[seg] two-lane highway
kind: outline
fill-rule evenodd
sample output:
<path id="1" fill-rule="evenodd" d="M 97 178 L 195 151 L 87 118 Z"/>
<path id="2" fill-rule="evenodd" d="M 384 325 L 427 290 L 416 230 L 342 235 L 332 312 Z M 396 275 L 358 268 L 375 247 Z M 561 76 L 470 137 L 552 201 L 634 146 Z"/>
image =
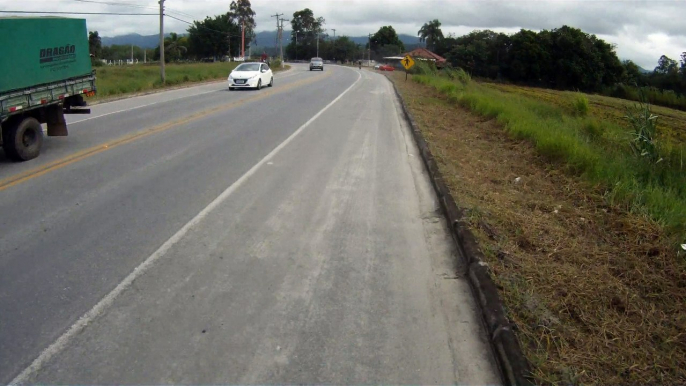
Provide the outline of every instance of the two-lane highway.
<path id="1" fill-rule="evenodd" d="M 46 139 L 41 157 L 19 165 L 0 158 L 0 382 L 92 384 L 365 383 L 453 383 L 492 384 L 500 382 L 466 279 L 455 275 L 454 251 L 425 172 L 418 157 L 389 82 L 381 74 L 328 65 L 324 72 L 312 72 L 297 64 L 292 70 L 275 75 L 275 86 L 258 91 L 228 91 L 224 82 L 137 97 L 94 106 L 92 116 L 78 116 L 70 122 L 70 137 Z"/>

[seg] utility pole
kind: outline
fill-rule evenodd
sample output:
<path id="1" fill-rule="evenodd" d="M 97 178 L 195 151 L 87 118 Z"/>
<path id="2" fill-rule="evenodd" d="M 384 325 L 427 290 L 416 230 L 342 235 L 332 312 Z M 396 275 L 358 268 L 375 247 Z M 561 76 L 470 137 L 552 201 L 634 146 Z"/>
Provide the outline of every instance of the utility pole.
<path id="1" fill-rule="evenodd" d="M 275 50 L 278 51 L 278 45 L 280 32 L 280 27 L 279 18 L 284 14 L 278 14 L 278 13 L 274 15 L 271 15 L 271 17 L 276 17 L 277 35 L 277 40 L 275 43 Z"/>
<path id="2" fill-rule="evenodd" d="M 320 34 L 327 30 L 322 30 L 320 26 L 317 31 L 317 55 L 315 56 L 319 57 L 319 40 Z"/>
<path id="3" fill-rule="evenodd" d="M 283 41 L 282 37 L 283 31 L 283 22 L 285 21 L 289 21 L 282 18 L 280 20 L 279 39 L 280 43 L 280 47 L 281 65 L 282 69 L 285 67 L 283 53 Z"/>
<path id="4" fill-rule="evenodd" d="M 368 50 L 368 66 L 371 66 L 371 38 L 372 34 L 369 34 L 368 37 L 369 37 Z"/>
<path id="5" fill-rule="evenodd" d="M 333 56 L 334 64 L 335 62 L 336 46 L 336 37 L 335 39 L 336 33 L 336 29 L 334 29 L 332 27 L 333 34 L 334 32 L 333 48 L 332 50 L 334 54 L 333 53 L 334 57 Z"/>
<path id="6" fill-rule="evenodd" d="M 241 27 L 242 39 L 241 52 L 241 56 L 245 61 L 245 53 L 244 49 L 245 37 L 245 25 L 244 20 L 241 20 Z"/>
<path id="7" fill-rule="evenodd" d="M 295 35 L 295 59 L 297 62 L 298 45 L 298 41 L 297 37 L 298 35 L 297 31 L 294 31 Z"/>
<path id="8" fill-rule="evenodd" d="M 164 17 L 164 0 L 159 0 L 160 10 L 160 37 L 159 35 L 160 43 L 160 63 L 161 81 L 163 85 L 166 81 L 165 70 L 164 45 L 164 29 L 163 25 Z"/>

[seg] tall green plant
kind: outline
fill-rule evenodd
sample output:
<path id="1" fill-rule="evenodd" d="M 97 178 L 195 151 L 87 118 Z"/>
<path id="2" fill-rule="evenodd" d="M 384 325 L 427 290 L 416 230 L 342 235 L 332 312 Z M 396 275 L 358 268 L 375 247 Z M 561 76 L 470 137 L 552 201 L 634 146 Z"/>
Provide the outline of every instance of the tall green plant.
<path id="1" fill-rule="evenodd" d="M 663 159 L 660 155 L 659 145 L 656 137 L 657 133 L 657 124 L 658 116 L 653 114 L 650 103 L 646 99 L 644 92 L 640 90 L 640 101 L 636 104 L 626 108 L 626 113 L 625 117 L 628 121 L 633 132 L 630 145 L 634 153 L 637 157 L 643 158 L 654 164 L 660 163 Z"/>

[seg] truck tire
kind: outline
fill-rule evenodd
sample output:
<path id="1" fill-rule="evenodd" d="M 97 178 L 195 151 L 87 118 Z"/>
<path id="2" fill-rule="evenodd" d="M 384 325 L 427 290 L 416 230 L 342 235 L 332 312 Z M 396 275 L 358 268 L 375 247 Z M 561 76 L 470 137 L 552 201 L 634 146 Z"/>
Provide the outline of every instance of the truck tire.
<path id="1" fill-rule="evenodd" d="M 25 119 L 6 123 L 6 127 L 3 127 L 3 146 L 6 156 L 17 161 L 26 161 L 35 158 L 39 155 L 43 140 L 43 131 L 41 125 L 36 119 L 30 117 Z"/>

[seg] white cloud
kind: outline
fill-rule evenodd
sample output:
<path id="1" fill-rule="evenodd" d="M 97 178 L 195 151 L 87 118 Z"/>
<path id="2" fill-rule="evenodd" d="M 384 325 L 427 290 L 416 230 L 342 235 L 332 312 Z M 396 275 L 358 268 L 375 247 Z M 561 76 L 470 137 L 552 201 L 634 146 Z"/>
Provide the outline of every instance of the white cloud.
<path id="1" fill-rule="evenodd" d="M 317 15 L 326 18 L 326 29 L 336 28 L 336 35 L 359 36 L 374 32 L 384 25 L 393 25 L 397 32 L 415 35 L 423 23 L 436 18 L 442 22 L 444 33 L 452 32 L 460 36 L 474 29 L 490 29 L 500 32 L 511 33 L 523 28 L 535 30 L 558 28 L 566 24 L 594 34 L 617 45 L 619 58 L 633 60 L 644 68 L 652 69 L 663 53 L 677 60 L 681 52 L 686 51 L 686 31 L 683 27 L 686 16 L 686 0 L 680 0 L 486 0 L 294 0 L 252 0 L 252 5 L 257 14 L 257 30 L 275 30 L 275 19 L 269 16 L 279 12 L 289 19 L 295 11 L 308 7 Z M 102 12 L 156 12 L 158 5 L 157 0 L 91 0 L 96 1 L 124 4 L 119 6 L 79 2 L 74 0 L 0 0 L 0 10 L 75 11 Z M 158 32 L 158 19 L 154 16 L 120 16 L 90 15 L 85 17 L 91 30 L 98 30 L 102 36 L 114 36 L 128 33 L 153 34 Z M 231 0 L 165 0 L 171 14 L 188 20 L 216 15 L 227 11 Z M 184 32 L 188 25 L 169 18 L 165 20 L 166 31 Z M 135 8 L 131 6 L 142 6 L 146 8 Z"/>

